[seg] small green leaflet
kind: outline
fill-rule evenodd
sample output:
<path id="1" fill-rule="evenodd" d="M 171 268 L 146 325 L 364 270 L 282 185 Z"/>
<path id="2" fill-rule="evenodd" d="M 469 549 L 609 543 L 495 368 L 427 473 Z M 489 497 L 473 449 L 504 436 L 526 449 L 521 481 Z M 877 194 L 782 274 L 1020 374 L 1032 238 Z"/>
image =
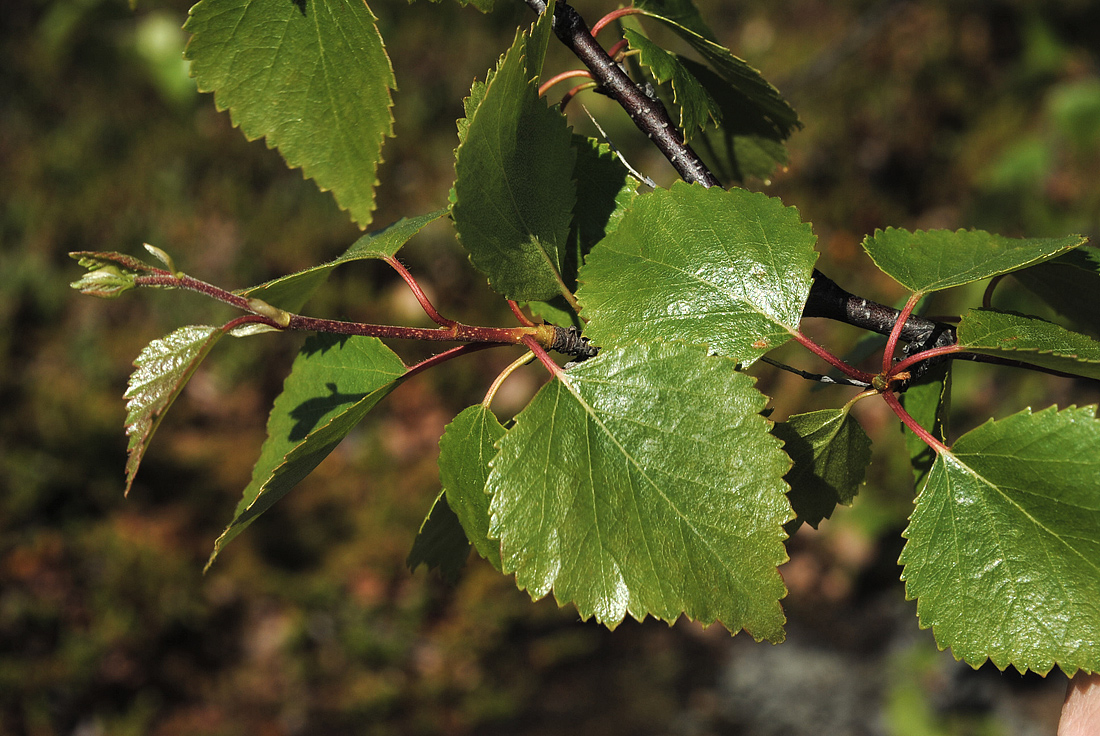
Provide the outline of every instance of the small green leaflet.
<path id="1" fill-rule="evenodd" d="M 403 218 L 380 230 L 363 235 L 354 242 L 345 253 L 332 261 L 237 292 L 243 296 L 262 299 L 270 304 L 291 312 L 297 312 L 327 279 L 329 275 L 337 266 L 361 259 L 384 259 L 394 257 L 400 249 L 426 226 L 447 214 L 450 208 L 445 208 L 415 218 Z"/>
<path id="2" fill-rule="evenodd" d="M 586 333 L 594 344 L 606 347 L 633 341 L 645 342 L 679 340 L 708 346 L 715 352 L 748 363 L 786 341 L 799 325 L 817 255 L 813 248 L 816 239 L 809 224 L 802 223 L 797 210 L 763 194 L 675 183 L 671 189 L 637 195 L 615 230 L 594 247 L 580 273 L 577 297 L 582 306 L 582 315 L 590 320 Z"/>
<path id="3" fill-rule="evenodd" d="M 722 118 L 722 113 L 717 104 L 697 78 L 688 72 L 678 56 L 665 50 L 638 32 L 628 28 L 624 30 L 624 36 L 631 48 L 639 52 L 638 61 L 648 68 L 657 82 L 662 84 L 671 83 L 673 93 L 674 109 L 679 111 L 677 125 L 689 141 L 695 131 L 711 123 L 718 124 Z"/>
<path id="4" fill-rule="evenodd" d="M 782 478 L 791 465 L 760 413 L 766 401 L 732 359 L 707 355 L 704 349 L 675 343 L 603 350 L 598 356 L 562 373 L 542 388 L 501 441 L 486 487 L 491 497 L 490 536 L 499 538 L 504 571 L 516 573 L 517 584 L 537 599 L 551 592 L 560 603 L 573 602 L 581 615 L 614 627 L 628 614 L 639 620 L 649 615 L 671 622 L 684 615 L 707 624 L 719 620 L 734 633 L 743 628 L 756 639 L 782 640 L 784 617 L 779 601 L 786 593 L 776 567 L 786 559 L 782 525 L 792 516 Z"/>
<path id="5" fill-rule="evenodd" d="M 230 524 L 218 539 L 207 565 L 207 569 L 222 549 L 258 516 L 284 496 L 319 464 L 378 402 L 398 385 L 406 370 L 402 361 L 377 338 L 318 335 L 307 340 L 294 363 L 280 395 L 275 401 L 267 425 L 267 436 L 247 487 Z"/>
<path id="6" fill-rule="evenodd" d="M 457 517 L 445 499 L 445 492 L 440 492 L 435 499 L 427 516 L 422 523 L 406 561 L 410 571 L 414 571 L 422 564 L 427 566 L 429 570 L 438 568 L 445 581 L 456 582 L 469 554 L 471 545 Z"/>
<path id="7" fill-rule="evenodd" d="M 1100 301 L 1094 297 L 1100 290 L 1100 249 L 1093 247 L 1080 247 L 1039 265 L 1012 273 L 1013 277 L 1063 315 L 1084 328 L 1100 334 Z"/>
<path id="8" fill-rule="evenodd" d="M 909 231 L 889 227 L 864 238 L 863 247 L 879 268 L 910 291 L 925 293 L 958 286 L 1014 271 L 1046 261 L 1085 242 L 1085 237 L 1074 235 L 1059 238 L 1013 239 L 978 230 L 951 230 Z"/>
<path id="9" fill-rule="evenodd" d="M 88 271 L 77 281 L 70 283 L 70 287 L 86 295 L 110 299 L 117 298 L 123 293 L 136 287 L 135 278 L 141 275 L 151 275 L 163 271 L 150 266 L 142 261 L 131 256 L 115 252 L 102 252 L 80 251 L 68 254 Z"/>
<path id="10" fill-rule="evenodd" d="M 958 344 L 965 351 L 1013 359 L 1033 365 L 1100 380 L 1100 342 L 1039 318 L 1015 313 L 975 308 L 964 315 L 957 328 Z"/>
<path id="11" fill-rule="evenodd" d="M 374 205 L 373 191 L 383 138 L 392 135 L 391 90 L 397 87 L 373 13 L 362 0 L 202 0 L 192 7 L 184 29 L 194 34 L 184 52 L 201 92 L 214 92 L 217 108 L 230 110 L 233 121 L 249 140 L 265 137 L 268 146 L 278 148 L 290 167 L 302 167 L 304 176 L 314 179 L 322 191 L 332 190 L 337 202 L 361 226 L 369 223 Z"/>
<path id="12" fill-rule="evenodd" d="M 1010 665 L 1044 674 L 1056 664 L 1070 676 L 1077 670 L 1100 671 L 1100 480 L 1100 423 L 1095 418 L 1095 407 L 1057 409 L 1053 407 L 1033 414 L 1029 409 L 999 421 L 991 421 L 966 434 L 936 460 L 920 493 L 905 536 L 908 541 L 900 558 L 908 596 L 916 599 L 921 627 L 931 627 L 941 648 L 950 646 L 955 657 L 977 667 L 988 657 L 1000 670 Z"/>
<path id="13" fill-rule="evenodd" d="M 846 408 L 824 410 L 790 416 L 786 422 L 778 423 L 773 427 L 773 433 L 784 442 L 784 448 L 794 464 L 785 477 L 791 489 L 788 496 L 797 519 L 787 525 L 788 533 L 793 533 L 803 521 L 816 529 L 823 518 L 829 518 L 837 504 L 850 505 L 864 479 L 871 457 L 871 440 Z"/>
<path id="14" fill-rule="evenodd" d="M 494 74 L 465 125 L 460 127 L 461 142 L 457 151 L 452 215 L 458 235 L 474 266 L 487 276 L 491 287 L 508 298 L 519 301 L 546 300 L 567 292 L 562 273 L 577 185 L 572 179 L 575 155 L 565 118 L 538 97 L 537 72 L 531 73 L 524 54 L 541 59 L 541 51 L 519 34 Z M 543 15 L 531 36 L 544 42 L 549 35 L 540 28 L 551 20 Z M 474 103 L 475 87 L 468 108 Z"/>
<path id="15" fill-rule="evenodd" d="M 489 462 L 497 454 L 496 444 L 507 432 L 489 408 L 476 404 L 464 410 L 447 426 L 440 441 L 440 477 L 447 501 L 475 549 L 497 569 L 501 569 L 499 541 L 488 539 L 489 517 L 489 497 L 486 492 L 486 485 L 490 470 Z"/>
<path id="16" fill-rule="evenodd" d="M 202 361 L 225 333 L 222 328 L 207 326 L 188 326 L 176 330 L 167 336 L 152 342 L 143 349 L 134 363 L 136 369 L 131 376 L 124 397 L 127 401 L 126 433 L 129 437 L 125 490 L 128 495 L 150 440 L 165 414 Z"/>

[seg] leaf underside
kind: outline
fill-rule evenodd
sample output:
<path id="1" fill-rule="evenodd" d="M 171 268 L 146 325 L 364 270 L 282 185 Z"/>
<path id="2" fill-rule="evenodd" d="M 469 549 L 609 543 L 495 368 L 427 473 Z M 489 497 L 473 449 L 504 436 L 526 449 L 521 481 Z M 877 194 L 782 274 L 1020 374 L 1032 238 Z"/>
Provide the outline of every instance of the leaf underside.
<path id="1" fill-rule="evenodd" d="M 1063 315 L 1072 320 L 1081 327 L 1094 333 L 1100 333 L 1100 301 L 1095 296 L 1100 290 L 1100 249 L 1093 247 L 1080 247 L 1039 265 L 1013 273 L 1013 277 Z"/>
<path id="2" fill-rule="evenodd" d="M 299 168 L 324 191 L 332 190 L 337 202 L 361 227 L 369 223 L 374 206 L 373 190 L 384 138 L 392 135 L 391 90 L 397 86 L 373 14 L 363 0 L 202 0 L 192 7 L 184 29 L 194 34 L 184 52 L 201 92 L 214 92 L 218 110 L 230 109 L 232 120 L 250 141 L 263 137 L 269 146 L 279 149 L 290 167 Z"/>
<path id="3" fill-rule="evenodd" d="M 1010 665 L 1044 674 L 1057 664 L 1070 676 L 1078 669 L 1100 671 L 1100 500 L 1100 423 L 1094 417 L 1096 407 L 1051 409 L 1032 414 L 1029 409 L 999 421 L 991 421 L 962 436 L 949 452 L 940 455 L 929 473 L 904 536 L 908 540 L 900 558 L 908 596 L 916 599 L 921 627 L 931 627 L 941 648 L 951 647 L 954 656 L 978 667 L 987 657 L 1001 670 Z"/>
<path id="4" fill-rule="evenodd" d="M 379 401 L 398 385 L 406 370 L 402 361 L 377 338 L 318 335 L 307 340 L 292 367 L 281 394 L 275 401 L 267 422 L 267 436 L 247 487 L 230 524 L 218 539 L 207 565 L 211 564 L 223 548 L 257 517 L 285 495 L 317 466 Z"/>
<path id="5" fill-rule="evenodd" d="M 1015 313 L 975 308 L 962 317 L 957 329 L 959 347 L 970 352 L 1017 360 L 1028 364 L 1094 379 L 1100 381 L 1100 342 L 1039 318 Z"/>
<path id="6" fill-rule="evenodd" d="M 1082 236 L 1074 235 L 1058 238 L 1020 239 L 1008 238 L 978 230 L 949 230 L 909 231 L 888 227 L 864 238 L 863 247 L 879 268 L 910 291 L 926 293 L 963 285 L 1014 271 L 1046 261 L 1085 242 Z"/>
<path id="7" fill-rule="evenodd" d="M 775 567 L 786 559 L 782 525 L 791 515 L 782 478 L 791 465 L 760 413 L 765 401 L 748 376 L 737 371 L 735 360 L 705 355 L 705 350 L 682 345 L 638 345 L 627 349 L 607 349 L 544 386 L 500 441 L 487 486 L 492 499 L 489 535 L 500 539 L 503 566 L 536 599 L 552 592 L 559 603 L 574 602 L 581 616 L 615 627 L 628 613 L 637 620 L 649 615 L 672 622 L 682 614 L 705 623 L 720 621 L 733 632 L 743 628 L 757 639 L 781 640 L 784 617 L 779 601 L 786 591 Z"/>
<path id="8" fill-rule="evenodd" d="M 143 349 L 134 363 L 136 370 L 131 374 L 124 397 L 127 401 L 126 432 L 129 438 L 126 471 L 125 493 L 128 494 L 152 436 L 166 413 L 202 361 L 225 332 L 221 328 L 208 326 L 188 326 L 176 330 L 164 338 L 155 340 Z"/>
<path id="9" fill-rule="evenodd" d="M 799 325 L 817 255 L 813 248 L 816 238 L 794 208 L 786 207 L 777 199 L 739 189 L 725 190 L 676 183 L 670 189 L 637 196 L 614 232 L 594 247 L 580 272 L 578 296 L 583 315 L 590 320 L 586 333 L 596 345 L 607 346 L 627 343 L 678 340 L 708 346 L 712 351 L 748 363 L 788 340 Z"/>

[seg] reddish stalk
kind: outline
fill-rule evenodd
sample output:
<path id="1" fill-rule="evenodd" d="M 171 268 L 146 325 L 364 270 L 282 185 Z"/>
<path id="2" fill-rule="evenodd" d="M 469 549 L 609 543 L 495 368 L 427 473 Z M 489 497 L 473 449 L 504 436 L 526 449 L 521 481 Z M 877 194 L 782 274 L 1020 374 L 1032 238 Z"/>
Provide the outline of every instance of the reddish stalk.
<path id="1" fill-rule="evenodd" d="M 910 297 L 898 317 L 890 334 L 883 354 L 882 375 L 890 375 L 893 364 L 893 359 L 898 341 L 903 328 L 912 312 L 922 295 L 920 292 L 915 292 Z"/>
<path id="2" fill-rule="evenodd" d="M 570 101 L 579 93 L 587 89 L 593 89 L 597 87 L 596 82 L 591 82 L 575 86 L 564 94 L 559 104 L 559 110 L 563 112 Z"/>
<path id="3" fill-rule="evenodd" d="M 435 323 L 445 327 L 452 327 L 456 325 L 455 321 L 442 317 L 431 303 L 416 280 L 404 266 L 392 256 L 388 256 L 383 260 L 399 274 L 409 287 L 425 312 Z"/>
<path id="4" fill-rule="evenodd" d="M 549 89 L 559 82 L 567 79 L 578 78 L 586 78 L 592 81 L 593 75 L 587 70 L 572 70 L 557 74 L 547 80 L 540 85 L 538 92 L 539 96 L 543 96 Z"/>
<path id="5" fill-rule="evenodd" d="M 623 49 L 628 47 L 629 43 L 626 39 L 622 39 L 614 44 L 607 52 L 612 59 L 616 61 L 620 61 L 619 55 Z"/>
<path id="6" fill-rule="evenodd" d="M 895 394 L 891 391 L 886 391 L 881 394 L 886 402 L 903 423 L 939 455 L 950 451 L 947 447 L 933 436 L 911 417 L 901 404 Z"/>
<path id="7" fill-rule="evenodd" d="M 536 342 L 534 338 L 530 336 L 525 336 L 522 341 L 535 355 L 548 371 L 555 377 L 560 377 L 563 372 L 562 368 L 550 358 L 545 349 Z"/>
<path id="8" fill-rule="evenodd" d="M 912 366 L 922 361 L 939 356 L 962 352 L 962 348 L 955 344 L 951 345 L 927 350 L 908 357 L 893 365 L 888 375 L 892 377 L 906 371 Z"/>
<path id="9" fill-rule="evenodd" d="M 596 37 L 600 31 L 610 23 L 623 17 L 635 14 L 642 14 L 645 12 L 640 9 L 632 7 L 618 9 L 606 15 L 594 23 L 590 32 L 593 37 Z"/>
<path id="10" fill-rule="evenodd" d="M 534 322 L 527 317 L 525 313 L 523 313 L 518 304 L 513 300 L 507 300 L 509 307 L 521 325 L 528 327 L 532 327 L 536 326 Z"/>
<path id="11" fill-rule="evenodd" d="M 505 346 L 507 343 L 472 343 L 454 347 L 409 367 L 403 377 L 407 378 L 455 358 L 485 349 Z"/>
<path id="12" fill-rule="evenodd" d="M 800 332 L 796 331 L 790 334 L 802 345 L 850 378 L 869 384 L 875 376 L 870 373 L 854 368 L 841 360 Z"/>

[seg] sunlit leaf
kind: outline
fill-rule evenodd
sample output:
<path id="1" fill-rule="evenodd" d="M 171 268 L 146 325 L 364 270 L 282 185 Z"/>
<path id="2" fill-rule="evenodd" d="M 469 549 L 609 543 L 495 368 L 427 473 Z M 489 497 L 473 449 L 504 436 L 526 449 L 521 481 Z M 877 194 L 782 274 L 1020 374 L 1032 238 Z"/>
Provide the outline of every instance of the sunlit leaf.
<path id="1" fill-rule="evenodd" d="M 369 223 L 374 205 L 373 191 L 383 138 L 392 134 L 391 93 L 397 85 L 372 12 L 362 0 L 202 0 L 191 8 L 185 29 L 193 34 L 185 53 L 201 92 L 214 92 L 218 109 L 230 109 L 232 120 L 250 140 L 264 137 L 269 147 L 277 147 L 291 167 L 298 167 L 324 191 L 332 190 L 337 202 L 360 226 Z"/>
<path id="2" fill-rule="evenodd" d="M 294 273 L 239 292 L 243 296 L 258 298 L 285 310 L 297 312 L 327 279 L 329 275 L 337 266 L 361 259 L 383 259 L 395 256 L 400 249 L 426 226 L 447 214 L 449 207 L 417 217 L 401 219 L 382 229 L 362 236 L 353 243 L 344 254 L 329 262 Z"/>
<path id="3" fill-rule="evenodd" d="M 221 328 L 208 326 L 189 326 L 178 329 L 165 337 L 154 341 L 144 348 L 134 363 L 136 369 L 131 375 L 124 397 L 127 401 L 126 433 L 129 437 L 125 490 L 128 494 L 152 436 L 166 413 L 200 364 L 224 333 Z"/>
<path id="4" fill-rule="evenodd" d="M 862 245 L 879 268 L 912 292 L 930 292 L 962 285 L 1018 270 L 1050 259 L 1085 242 L 1082 236 L 1074 235 L 1061 238 L 1013 239 L 978 230 L 951 230 L 909 231 L 887 227 L 866 237 Z"/>
<path id="5" fill-rule="evenodd" d="M 678 56 L 665 50 L 638 32 L 631 29 L 624 29 L 624 37 L 632 49 L 639 52 L 638 61 L 648 69 L 657 82 L 671 85 L 676 113 L 674 120 L 688 141 L 696 131 L 703 128 L 709 123 L 719 124 L 723 115 L 715 101 L 695 76 L 688 71 Z"/>
<path id="6" fill-rule="evenodd" d="M 572 175 L 576 155 L 565 118 L 538 96 L 537 74 L 529 72 L 525 55 L 535 53 L 525 38 L 519 35 L 492 77 L 467 122 L 456 156 L 453 217 L 458 235 L 474 266 L 485 274 L 494 290 L 516 301 L 548 300 L 569 290 L 563 280 L 568 234 L 577 191 Z"/>
<path id="7" fill-rule="evenodd" d="M 397 386 L 406 370 L 402 361 L 377 338 L 319 335 L 309 339 L 296 359 L 268 418 L 267 435 L 249 484 L 244 491 L 232 521 L 216 542 L 207 567 L 227 544 L 256 518 L 284 496 L 319 464 L 378 402 Z"/>
<path id="8" fill-rule="evenodd" d="M 863 482 L 871 457 L 871 442 L 859 424 L 851 415 L 848 407 L 794 415 L 773 427 L 773 433 L 784 442 L 784 448 L 794 465 L 784 478 L 791 488 L 788 496 L 796 517 L 786 528 L 793 533 L 803 521 L 816 529 L 823 518 L 829 518 L 838 504 L 850 505 Z"/>
<path id="9" fill-rule="evenodd" d="M 1084 328 L 1100 334 L 1100 300 L 1096 296 L 1100 291 L 1100 249 L 1092 247 L 1081 247 L 1065 253 L 1042 264 L 1012 273 L 1013 277 L 1059 312 Z"/>
<path id="10" fill-rule="evenodd" d="M 499 541 L 488 539 L 489 517 L 489 497 L 486 491 L 490 460 L 497 454 L 496 444 L 507 432 L 490 410 L 479 404 L 464 410 L 448 425 L 440 441 L 440 476 L 447 502 L 465 531 L 465 536 L 474 546 L 479 554 L 500 570 L 501 566 Z"/>
<path id="11" fill-rule="evenodd" d="M 1052 409 L 1032 414 L 1029 409 L 999 421 L 991 421 L 962 436 L 949 452 L 941 453 L 930 471 L 905 535 L 908 541 L 901 556 L 908 595 L 916 598 L 921 627 L 932 627 L 940 647 L 951 647 L 954 655 L 977 667 L 988 657 L 1000 669 L 1011 665 L 1045 674 L 1057 663 L 1068 675 L 1079 669 L 1100 670 L 1100 531 L 1100 423 L 1094 418 L 1095 407 Z"/>
<path id="12" fill-rule="evenodd" d="M 729 191 L 677 183 L 670 189 L 637 196 L 613 233 L 594 247 L 580 273 L 578 294 L 583 316 L 590 320 L 586 333 L 596 345 L 678 340 L 707 345 L 714 351 L 748 363 L 789 339 L 799 325 L 817 255 L 813 248 L 816 237 L 794 208 L 786 207 L 777 199 L 739 189 Z"/>
<path id="13" fill-rule="evenodd" d="M 965 314 L 957 327 L 958 345 L 966 351 L 1012 359 L 1033 365 L 1100 380 L 1100 342 L 1089 337 L 1038 318 L 1014 313 L 982 309 L 974 309 Z"/>
<path id="14" fill-rule="evenodd" d="M 775 567 L 785 560 L 783 524 L 791 515 L 782 478 L 791 465 L 760 413 L 766 401 L 732 359 L 709 356 L 701 348 L 669 344 L 607 349 L 544 386 L 501 440 L 488 482 L 491 504 L 490 536 L 499 538 L 505 571 L 515 571 L 517 584 L 537 599 L 551 592 L 560 603 L 573 602 L 581 615 L 615 627 L 627 614 L 639 619 L 649 615 L 671 622 L 683 615 L 707 623 L 719 620 L 732 631 L 745 628 L 754 638 L 782 639 L 784 618 L 779 601 L 785 589 Z"/>

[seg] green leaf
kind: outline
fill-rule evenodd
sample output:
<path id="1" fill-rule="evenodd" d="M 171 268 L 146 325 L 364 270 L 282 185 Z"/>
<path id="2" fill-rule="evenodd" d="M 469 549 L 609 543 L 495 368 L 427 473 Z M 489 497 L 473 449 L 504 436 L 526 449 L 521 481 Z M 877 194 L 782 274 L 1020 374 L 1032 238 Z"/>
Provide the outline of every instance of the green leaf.
<path id="1" fill-rule="evenodd" d="M 791 515 L 782 478 L 791 465 L 760 413 L 766 401 L 733 360 L 706 355 L 701 348 L 668 344 L 605 350 L 544 386 L 500 441 L 487 486 L 492 499 L 489 535 L 500 539 L 504 571 L 515 571 L 517 584 L 537 599 L 552 591 L 559 603 L 574 602 L 581 616 L 615 627 L 627 613 L 639 620 L 649 615 L 671 622 L 682 614 L 708 624 L 719 619 L 731 632 L 744 628 L 756 639 L 782 640 L 784 617 L 779 601 L 786 591 L 775 567 L 786 559 L 782 525 Z"/>
<path id="2" fill-rule="evenodd" d="M 136 369 L 131 375 L 124 397 L 127 401 L 126 433 L 129 438 L 125 490 L 128 494 L 152 436 L 166 413 L 200 364 L 224 333 L 221 328 L 208 326 L 188 326 L 176 330 L 164 338 L 155 340 L 143 349 L 134 363 Z"/>
<path id="3" fill-rule="evenodd" d="M 721 123 L 722 113 L 715 101 L 695 76 L 690 73 L 677 55 L 666 51 L 633 29 L 624 29 L 624 36 L 631 49 L 638 50 L 638 61 L 647 68 L 658 83 L 671 85 L 673 93 L 673 109 L 678 111 L 678 126 L 689 141 L 696 129 L 702 129 L 709 123 Z"/>
<path id="4" fill-rule="evenodd" d="M 471 545 L 456 514 L 451 509 L 442 491 L 434 501 L 428 515 L 422 523 L 405 564 L 414 572 L 422 563 L 430 569 L 439 569 L 442 576 L 449 582 L 456 582 L 469 554 Z"/>
<path id="5" fill-rule="evenodd" d="M 332 261 L 272 280 L 239 292 L 243 296 L 262 299 L 273 305 L 292 312 L 297 312 L 327 279 L 332 270 L 343 264 L 362 259 L 384 259 L 394 257 L 400 249 L 426 226 L 447 214 L 450 208 L 445 208 L 415 218 L 403 218 L 380 230 L 363 235 L 352 244 L 345 253 Z"/>
<path id="6" fill-rule="evenodd" d="M 957 328 L 958 344 L 965 351 L 1017 360 L 1033 365 L 1100 380 L 1100 342 L 1039 318 L 1015 313 L 975 308 L 964 315 Z"/>
<path id="7" fill-rule="evenodd" d="M 637 196 L 614 232 L 594 247 L 579 275 L 581 286 L 577 294 L 584 316 L 590 320 L 586 333 L 593 343 L 604 347 L 631 341 L 643 342 L 677 340 L 707 345 L 715 352 L 749 363 L 787 340 L 797 329 L 809 290 L 816 254 L 811 226 L 802 222 L 796 210 L 762 194 L 737 189 L 729 191 L 677 183 L 670 189 Z"/>
<path id="8" fill-rule="evenodd" d="M 449 505 L 469 540 L 481 556 L 488 560 L 497 570 L 501 569 L 500 544 L 488 538 L 489 520 L 489 497 L 486 492 L 490 461 L 497 453 L 496 444 L 507 432 L 490 410 L 480 404 L 464 409 L 447 427 L 441 439 L 439 462 L 441 482 Z"/>
<path id="9" fill-rule="evenodd" d="M 1042 264 L 1012 273 L 1013 277 L 1061 314 L 1093 332 L 1100 333 L 1100 302 L 1095 295 L 1100 292 L 1100 249 L 1092 247 L 1082 247 L 1065 253 Z"/>
<path id="10" fill-rule="evenodd" d="M 403 362 L 377 338 L 318 335 L 308 340 L 295 360 L 282 392 L 275 402 L 268 420 L 267 436 L 247 487 L 230 524 L 218 539 L 207 565 L 207 569 L 222 549 L 258 516 L 284 496 L 316 467 L 375 405 L 399 384 L 406 371 Z"/>
<path id="11" fill-rule="evenodd" d="M 1070 676 L 1078 669 L 1100 671 L 1100 528 L 1100 425 L 1094 417 L 1095 407 L 1058 410 L 1053 408 L 1032 414 L 1029 409 L 1000 421 L 991 421 L 966 434 L 937 459 L 916 502 L 901 558 L 908 597 L 915 597 L 921 627 L 932 627 L 938 643 L 977 668 L 987 657 L 1001 670 L 1010 665 L 1044 674 L 1057 664 Z"/>
<path id="12" fill-rule="evenodd" d="M 863 247 L 881 270 L 911 291 L 925 293 L 962 285 L 1018 270 L 1050 259 L 1085 242 L 1082 236 L 1074 235 L 1061 238 L 1013 239 L 978 230 L 936 230 L 912 232 L 888 227 L 864 238 Z"/>
<path id="13" fill-rule="evenodd" d="M 651 16 L 669 20 L 688 29 L 692 32 L 704 38 L 716 42 L 716 36 L 704 20 L 702 14 L 691 0 L 637 0 L 632 4 L 637 8 L 647 12 Z"/>
<path id="14" fill-rule="evenodd" d="M 790 416 L 786 422 L 778 423 L 773 427 L 773 433 L 784 442 L 784 448 L 794 464 L 784 479 L 791 487 L 788 497 L 797 518 L 786 527 L 792 534 L 803 521 L 816 529 L 821 520 L 830 517 L 837 504 L 850 505 L 864 481 L 866 471 L 871 459 L 871 440 L 846 408 L 818 411 Z"/>
<path id="15" fill-rule="evenodd" d="M 657 12 L 647 11 L 646 15 L 660 21 L 687 42 L 725 83 L 743 97 L 746 108 L 745 113 L 756 116 L 772 125 L 782 140 L 786 138 L 795 130 L 802 127 L 796 112 L 775 87 L 765 80 L 758 71 L 707 36 Z M 714 96 L 714 89 L 709 92 Z"/>
<path id="16" fill-rule="evenodd" d="M 900 397 L 903 406 L 913 419 L 939 441 L 947 443 L 950 409 L 951 381 L 950 363 L 945 363 L 933 368 L 917 382 L 911 385 Z M 905 441 L 914 475 L 915 488 L 919 486 L 934 463 L 936 453 L 922 439 L 902 424 Z"/>
<path id="17" fill-rule="evenodd" d="M 192 7 L 184 29 L 194 34 L 184 52 L 201 92 L 214 92 L 218 110 L 230 109 L 232 120 L 250 141 L 264 136 L 269 146 L 278 148 L 290 167 L 298 167 L 324 191 L 332 190 L 338 204 L 361 226 L 369 223 L 374 205 L 373 191 L 383 138 L 392 135 L 391 92 L 397 85 L 372 12 L 362 0 L 202 0 Z"/>
<path id="18" fill-rule="evenodd" d="M 489 83 L 469 120 L 456 155 L 453 216 L 458 235 L 474 266 L 487 275 L 490 285 L 501 294 L 518 301 L 547 300 L 568 290 L 562 278 L 572 209 L 576 199 L 576 186 L 572 178 L 575 156 L 565 118 L 555 109 L 550 109 L 538 95 L 537 76 L 530 73 L 523 54 L 532 52 L 519 34 Z"/>

